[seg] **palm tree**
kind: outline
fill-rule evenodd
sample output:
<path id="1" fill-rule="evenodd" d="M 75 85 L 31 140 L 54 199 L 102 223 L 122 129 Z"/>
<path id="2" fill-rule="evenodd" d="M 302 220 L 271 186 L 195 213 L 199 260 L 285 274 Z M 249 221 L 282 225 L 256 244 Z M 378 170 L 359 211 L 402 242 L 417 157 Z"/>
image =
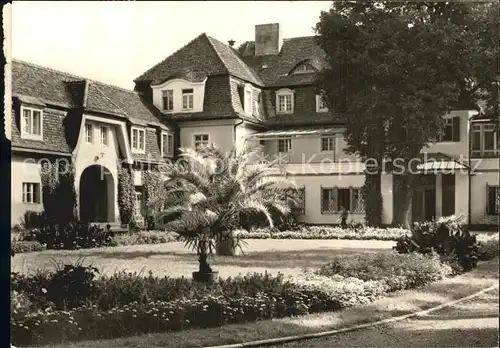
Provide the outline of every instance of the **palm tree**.
<path id="1" fill-rule="evenodd" d="M 181 149 L 180 160 L 167 166 L 166 196 L 164 197 L 169 207 L 156 215 L 157 225 L 167 230 L 174 231 L 186 242 L 186 246 L 196 251 L 199 258 L 199 271 L 192 274 L 195 279 L 200 279 L 214 273 L 208 262 L 208 257 L 216 248 L 229 240 L 234 244 L 234 248 L 241 248 L 241 239 L 232 237 L 232 231 L 241 228 L 241 217 L 263 215 L 272 228 L 273 222 L 271 212 L 277 211 L 284 215 L 290 214 L 292 204 L 296 202 L 295 187 L 292 182 L 276 176 L 268 177 L 274 163 L 251 165 L 254 156 L 260 151 L 259 147 L 248 147 L 239 152 L 234 149 L 226 153 L 213 144 L 196 149 Z"/>

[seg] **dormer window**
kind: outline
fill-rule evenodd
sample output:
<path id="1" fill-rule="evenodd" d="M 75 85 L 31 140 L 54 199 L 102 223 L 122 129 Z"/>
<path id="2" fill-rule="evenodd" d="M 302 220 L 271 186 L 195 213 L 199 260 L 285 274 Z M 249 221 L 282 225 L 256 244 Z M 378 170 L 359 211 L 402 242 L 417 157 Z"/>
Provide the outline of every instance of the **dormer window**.
<path id="1" fill-rule="evenodd" d="M 316 111 L 319 112 L 324 112 L 328 111 L 328 109 L 326 105 L 322 96 L 320 95 L 316 95 Z"/>
<path id="2" fill-rule="evenodd" d="M 291 74 L 296 74 L 313 73 L 317 71 L 312 65 L 306 62 L 303 62 L 298 65 L 292 70 Z"/>
<path id="3" fill-rule="evenodd" d="M 21 137 L 25 139 L 38 140 L 43 140 L 43 119 L 42 121 L 43 114 L 42 110 L 37 108 L 27 107 L 21 106 Z"/>
<path id="4" fill-rule="evenodd" d="M 287 89 L 283 89 L 276 92 L 276 112 L 280 114 L 284 114 L 293 113 L 294 107 L 294 94 L 292 90 Z"/>
<path id="5" fill-rule="evenodd" d="M 190 89 L 182 89 L 182 109 L 187 111 L 188 110 L 192 110 L 193 108 L 193 99 L 194 93 L 193 95 L 193 90 L 192 88 Z"/>
<path id="6" fill-rule="evenodd" d="M 169 89 L 171 90 L 166 90 L 162 91 L 162 100 L 163 110 L 166 111 L 173 111 L 174 105 L 173 94 L 173 90 Z"/>
<path id="7" fill-rule="evenodd" d="M 132 127 L 131 130 L 131 137 L 132 151 L 135 152 L 145 152 L 145 129 L 143 129 Z"/>
<path id="8" fill-rule="evenodd" d="M 161 138 L 161 148 L 162 156 L 172 156 L 173 154 L 173 135 L 168 133 L 162 133 Z"/>
<path id="9" fill-rule="evenodd" d="M 252 90 L 250 86 L 245 86 L 244 93 L 244 110 L 246 114 L 251 115 L 252 115 L 253 107 L 253 101 L 252 103 L 253 98 L 252 94 Z"/>

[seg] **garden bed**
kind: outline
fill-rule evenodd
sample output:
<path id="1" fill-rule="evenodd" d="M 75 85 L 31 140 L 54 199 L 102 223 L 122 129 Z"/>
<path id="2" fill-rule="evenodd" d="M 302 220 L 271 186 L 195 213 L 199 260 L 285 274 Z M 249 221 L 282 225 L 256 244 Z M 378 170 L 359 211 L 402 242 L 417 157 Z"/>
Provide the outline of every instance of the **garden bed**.
<path id="1" fill-rule="evenodd" d="M 184 330 L 197 327 L 201 328 L 335 310 L 370 302 L 393 291 L 421 286 L 452 274 L 452 269 L 441 262 L 436 255 L 407 254 L 401 255 L 394 252 L 361 254 L 335 258 L 315 273 L 305 273 L 296 277 L 272 276 L 268 274 L 252 274 L 222 280 L 211 286 L 196 283 L 184 278 L 158 278 L 151 275 L 145 277 L 137 274 L 118 273 L 113 276 L 96 278 L 96 270 L 81 266 L 61 268 L 56 273 L 40 273 L 30 276 L 14 275 L 12 280 L 13 302 L 11 325 L 11 338 L 14 345 L 43 344 L 70 341 L 119 337 L 145 333 Z"/>

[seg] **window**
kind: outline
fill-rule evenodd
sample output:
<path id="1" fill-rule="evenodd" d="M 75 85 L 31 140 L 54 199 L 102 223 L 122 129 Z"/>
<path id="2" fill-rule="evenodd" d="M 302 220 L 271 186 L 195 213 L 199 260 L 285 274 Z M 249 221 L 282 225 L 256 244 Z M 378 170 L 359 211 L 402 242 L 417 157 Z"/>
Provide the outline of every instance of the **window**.
<path id="1" fill-rule="evenodd" d="M 252 114 L 253 109 L 252 96 L 252 91 L 249 87 L 245 88 L 244 97 L 245 95 L 244 102 L 244 109 L 245 113 L 250 114 Z"/>
<path id="2" fill-rule="evenodd" d="M 93 128 L 92 124 L 87 124 L 89 123 L 85 124 L 85 136 L 86 142 L 92 144 L 93 142 Z"/>
<path id="3" fill-rule="evenodd" d="M 22 186 L 22 201 L 23 203 L 32 204 L 37 204 L 41 203 L 41 188 L 39 183 L 23 183 Z"/>
<path id="4" fill-rule="evenodd" d="M 192 110 L 193 108 L 193 89 L 183 89 L 182 92 L 182 109 L 185 110 Z"/>
<path id="5" fill-rule="evenodd" d="M 162 136 L 162 145 L 161 143 L 162 156 L 168 155 L 172 155 L 173 153 L 173 135 L 171 134 L 167 134 L 163 133 Z"/>
<path id="6" fill-rule="evenodd" d="M 21 125 L 22 135 L 21 133 L 22 138 L 27 138 L 37 140 L 42 140 L 42 131 L 43 127 L 42 116 L 42 111 L 36 109 L 23 107 L 21 108 L 22 112 Z"/>
<path id="7" fill-rule="evenodd" d="M 322 188 L 321 191 L 321 213 L 324 214 L 334 213 L 336 210 L 335 189 L 329 188 Z"/>
<path id="8" fill-rule="evenodd" d="M 108 146 L 108 128 L 105 126 L 101 126 L 100 129 L 100 135 L 101 139 L 100 140 L 102 145 Z"/>
<path id="9" fill-rule="evenodd" d="M 166 90 L 162 91 L 162 98 L 163 110 L 166 111 L 172 111 L 173 109 L 174 102 L 173 99 L 173 90 Z"/>
<path id="10" fill-rule="evenodd" d="M 316 95 L 316 111 L 319 112 L 323 112 L 328 111 L 328 109 L 325 104 L 322 96 L 320 95 Z"/>
<path id="11" fill-rule="evenodd" d="M 279 139 L 278 142 L 278 152 L 281 153 L 287 153 L 291 152 L 292 148 L 291 139 L 289 138 L 285 138 L 283 139 Z"/>
<path id="12" fill-rule="evenodd" d="M 311 65 L 307 63 L 304 63 L 299 65 L 292 71 L 292 74 L 311 73 L 315 72 L 317 70 L 311 66 Z"/>
<path id="13" fill-rule="evenodd" d="M 136 216 L 141 215 L 142 207 L 142 193 L 139 192 L 135 192 L 135 208 L 134 206 L 135 214 Z"/>
<path id="14" fill-rule="evenodd" d="M 498 156 L 498 136 L 494 124 L 472 124 L 472 149 L 471 153 L 472 157 L 494 157 Z"/>
<path id="15" fill-rule="evenodd" d="M 335 137 L 332 135 L 325 135 L 321 137 L 321 151 L 324 152 L 334 152 L 335 141 Z"/>
<path id="16" fill-rule="evenodd" d="M 322 188 L 321 199 L 321 213 L 326 214 L 339 213 L 342 207 L 343 207 L 352 213 L 364 213 L 364 203 L 362 195 L 360 188 L 354 188 Z"/>
<path id="17" fill-rule="evenodd" d="M 441 135 L 440 141 L 443 142 L 459 142 L 460 140 L 460 118 L 458 117 L 454 117 L 450 118 L 446 118 L 444 121 L 445 123 L 443 131 Z"/>
<path id="18" fill-rule="evenodd" d="M 283 89 L 276 92 L 276 107 L 277 113 L 293 113 L 294 105 L 293 91 L 289 89 Z"/>
<path id="19" fill-rule="evenodd" d="M 131 129 L 132 133 L 132 149 L 133 151 L 144 152 L 145 150 L 145 130 L 143 129 L 133 128 Z"/>
<path id="20" fill-rule="evenodd" d="M 500 214 L 500 190 L 499 186 L 491 186 L 487 185 L 487 214 L 491 215 L 495 215 Z"/>
<path id="21" fill-rule="evenodd" d="M 200 146 L 205 146 L 209 145 L 209 135 L 207 134 L 197 134 L 199 135 L 194 135 L 194 147 L 196 151 Z"/>

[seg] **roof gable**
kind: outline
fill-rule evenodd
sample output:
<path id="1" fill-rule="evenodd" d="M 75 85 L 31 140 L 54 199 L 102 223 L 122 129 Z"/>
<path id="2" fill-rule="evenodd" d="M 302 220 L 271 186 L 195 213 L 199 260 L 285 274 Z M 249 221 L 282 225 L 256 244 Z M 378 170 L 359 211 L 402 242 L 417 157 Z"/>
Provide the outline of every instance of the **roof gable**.
<path id="1" fill-rule="evenodd" d="M 228 70 L 221 60 L 219 56 L 207 35 L 203 33 L 175 52 L 162 61 L 151 68 L 133 81 L 149 81 L 153 84 L 159 84 L 171 78 L 182 78 L 192 82 L 200 82 L 206 79 L 209 75 L 228 74 Z"/>

